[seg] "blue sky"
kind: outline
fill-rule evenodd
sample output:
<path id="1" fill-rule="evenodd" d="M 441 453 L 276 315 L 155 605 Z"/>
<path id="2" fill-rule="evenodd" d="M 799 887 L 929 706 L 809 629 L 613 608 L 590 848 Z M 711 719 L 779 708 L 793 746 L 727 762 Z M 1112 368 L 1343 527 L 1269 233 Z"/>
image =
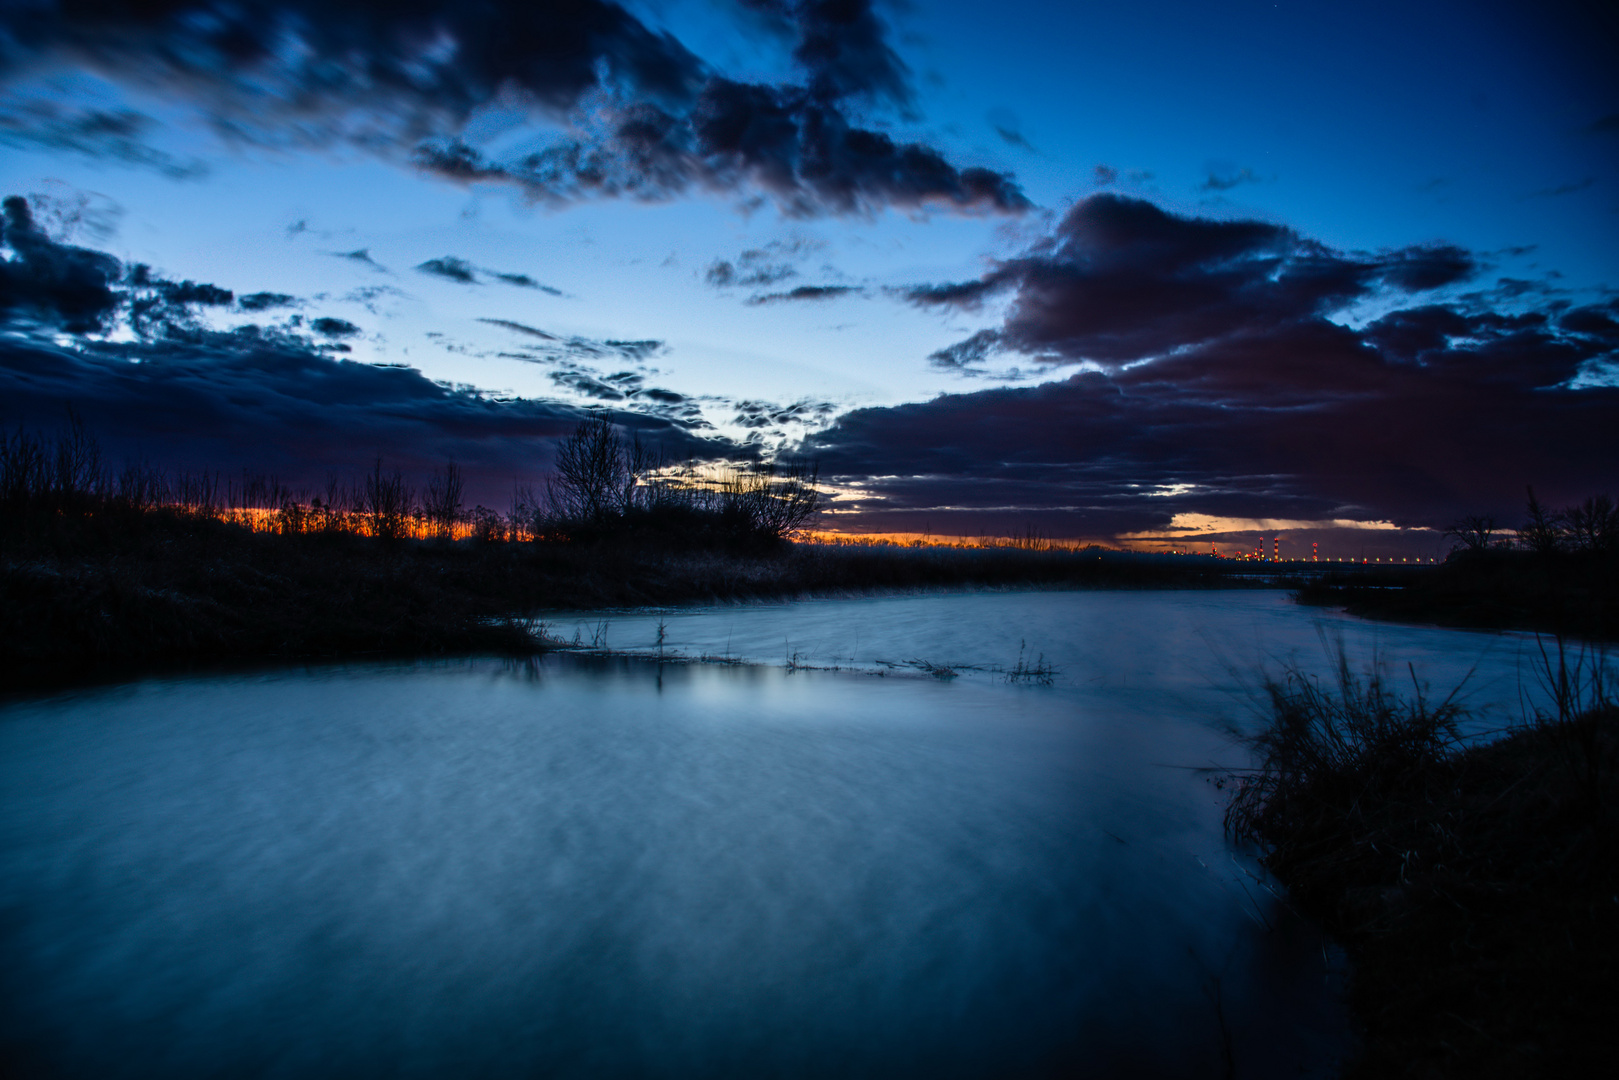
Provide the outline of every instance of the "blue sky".
<path id="1" fill-rule="evenodd" d="M 1613 420 L 1614 287 L 1619 285 L 1619 92 L 1608 69 L 1616 26 L 1597 6 L 1483 4 L 891 4 L 708 0 L 547 8 L 410 5 L 175 2 L 137 5 L 38 4 L 9 16 L 0 63 L 0 193 L 28 197 L 33 226 L 54 243 L 234 291 L 235 302 L 189 308 L 185 392 L 240 402 L 234 338 L 201 338 L 253 322 L 327 364 L 393 364 L 480 402 L 520 400 L 529 426 L 475 435 L 424 412 L 414 428 L 369 428 L 371 406 L 277 383 L 282 406 L 228 422 L 213 408 L 187 432 L 182 392 L 144 383 L 139 408 L 116 361 L 155 363 L 180 348 L 173 333 L 106 323 L 69 334 L 36 304 L 8 304 L 13 403 L 0 419 L 40 424 L 75 399 L 117 444 L 159 458 L 231 451 L 228 427 L 261 432 L 227 455 L 296 473 L 350 467 L 377 452 L 424 463 L 440 452 L 481 463 L 491 491 L 543 466 L 547 444 L 589 406 L 657 426 L 674 446 L 716 456 L 785 450 L 823 458 L 837 475 L 842 524 L 942 532 L 1041 530 L 1096 539 L 1230 538 L 1252 525 L 1331 536 L 1360 525 L 1390 544 L 1465 510 L 1513 514 L 1526 482 L 1574 499 L 1614 472 L 1614 450 L 1584 428 Z M 1334 446 L 1389 442 L 1379 416 L 1429 415 L 1439 406 L 1457 432 L 1504 415 L 1535 417 L 1489 469 L 1432 466 L 1416 485 L 1401 470 L 1440 459 L 1443 446 L 1414 436 L 1367 459 L 1372 483 L 1314 462 L 1296 413 L 1311 410 Z M 1067 319 L 1107 291 L 1185 339 Z M 769 133 L 785 122 L 854 131 L 821 166 Z M 1233 258 L 1254 271 L 1219 303 L 1253 320 L 1209 319 L 1184 306 L 1187 284 L 1228 287 Z M 318 441 L 285 434 L 291 400 L 308 401 Z M 1476 372 L 1511 355 L 1517 404 Z M 1151 404 L 1219 411 L 1226 423 L 1135 410 Z M 1190 260 L 1168 269 L 1140 261 L 1168 242 Z M 36 349 L 73 354 L 50 387 Z M 1392 342 L 1419 322 L 1432 340 L 1420 355 Z M 1341 370 L 1378 350 L 1381 367 L 1346 384 Z M 1239 461 L 1226 448 L 1270 441 L 1274 455 Z M 161 431 L 140 427 L 155 403 L 173 402 Z M 1115 433 L 1106 445 L 1075 438 L 1074 424 Z M 1280 348 L 1292 359 L 1280 375 L 1262 359 Z M 917 290 L 978 282 L 970 296 Z M 651 116 L 666 141 L 636 143 Z M 1366 394 L 1387 395 L 1384 410 L 1359 411 Z M 1023 434 L 1009 450 L 995 417 Z M 906 429 L 903 447 L 871 434 Z"/>

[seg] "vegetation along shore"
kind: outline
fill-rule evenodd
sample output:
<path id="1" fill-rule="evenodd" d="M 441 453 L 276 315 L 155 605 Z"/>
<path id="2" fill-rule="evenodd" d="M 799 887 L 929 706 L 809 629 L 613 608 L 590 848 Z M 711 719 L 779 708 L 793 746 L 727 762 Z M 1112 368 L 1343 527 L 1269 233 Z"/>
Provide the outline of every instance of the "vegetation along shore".
<path id="1" fill-rule="evenodd" d="M 561 447 L 554 476 L 540 490 L 520 489 L 506 512 L 463 506 L 461 477 L 448 465 L 418 487 L 382 464 L 316 493 L 295 492 L 267 478 L 165 473 L 145 466 L 106 469 L 94 438 L 77 425 L 51 437 L 19 430 L 0 434 L 0 685 L 14 688 L 105 680 L 156 669 L 252 661 L 539 651 L 545 645 L 528 631 L 528 618 L 538 611 L 963 587 L 1203 587 L 1229 583 L 1213 562 L 1056 547 L 1035 538 L 955 547 L 800 543 L 792 539 L 818 508 L 813 470 L 765 466 L 714 473 L 672 468 L 600 419 L 583 424 Z"/>
<path id="2" fill-rule="evenodd" d="M 1619 508 L 1607 495 L 1598 495 L 1557 511 L 1543 506 L 1529 489 L 1524 519 L 1515 530 L 1502 530 L 1492 518 L 1472 515 L 1452 525 L 1449 533 L 1457 541 L 1449 559 L 1435 568 L 1373 567 L 1352 575 L 1328 574 L 1301 583 L 1296 595 L 1304 603 L 1339 606 L 1358 616 L 1468 628 L 1530 630 L 1605 641 L 1619 641 Z"/>
<path id="3" fill-rule="evenodd" d="M 1292 901 L 1346 947 L 1352 966 L 1348 1003 L 1361 1031 L 1361 1050 L 1346 1072 L 1349 1077 L 1573 1077 L 1605 1074 L 1616 1048 L 1610 984 L 1619 960 L 1619 713 L 1600 654 L 1546 639 L 1540 673 L 1546 703 L 1507 729 L 1482 738 L 1462 738 L 1458 703 L 1396 692 L 1390 671 L 1354 672 L 1339 650 L 1337 683 L 1325 685 L 1294 670 L 1264 684 L 1269 723 L 1249 741 L 1259 766 L 1226 779 L 1235 786 L 1226 821 L 1233 835 L 1260 845 L 1266 865 L 1288 888 Z"/>

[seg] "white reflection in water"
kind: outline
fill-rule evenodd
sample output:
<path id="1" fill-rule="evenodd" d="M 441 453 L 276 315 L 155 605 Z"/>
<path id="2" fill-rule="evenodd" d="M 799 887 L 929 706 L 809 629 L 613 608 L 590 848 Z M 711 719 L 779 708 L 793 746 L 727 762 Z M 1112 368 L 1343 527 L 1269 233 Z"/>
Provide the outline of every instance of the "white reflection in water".
<path id="1" fill-rule="evenodd" d="M 15 703 L 0 712 L 0 1039 L 18 1069 L 72 1075 L 1072 1075 L 1278 1075 L 1328 1070 L 1347 1039 L 1322 941 L 1262 889 L 1220 835 L 1221 796 L 1193 766 L 1240 759 L 1215 722 L 1241 712 L 1220 658 L 1314 649 L 1313 614 L 1266 594 L 1064 594 L 914 598 L 664 613 L 667 640 L 710 653 L 723 633 L 735 654 L 773 661 L 777 633 L 813 638 L 870 666 L 882 659 L 1011 666 L 1019 635 L 1063 669 L 1054 687 L 1009 686 L 982 670 L 955 681 L 557 656 L 526 666 L 491 661 L 354 667 L 172 680 Z M 1474 685 L 1499 696 L 1511 681 L 1517 639 L 1398 628 L 1379 631 L 1391 657 L 1415 656 L 1439 684 L 1486 657 Z M 614 616 L 608 645 L 655 644 L 655 616 Z M 1371 630 L 1345 623 L 1362 649 Z"/>

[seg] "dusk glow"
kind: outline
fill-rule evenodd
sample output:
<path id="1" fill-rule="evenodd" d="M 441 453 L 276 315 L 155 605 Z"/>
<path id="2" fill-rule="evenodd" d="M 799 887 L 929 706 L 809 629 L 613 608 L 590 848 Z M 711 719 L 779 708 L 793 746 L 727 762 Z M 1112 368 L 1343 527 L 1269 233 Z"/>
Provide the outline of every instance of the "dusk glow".
<path id="1" fill-rule="evenodd" d="M 1585 5 L 1446 4 L 1008 5 L 716 0 L 568 5 L 284 2 L 41 3 L 8 5 L 0 29 L 0 195 L 7 195 L 0 286 L 0 422 L 47 430 L 75 410 L 112 460 L 266 475 L 299 489 L 382 460 L 414 477 L 453 459 L 467 472 L 469 500 L 504 508 L 514 486 L 543 479 L 557 439 L 598 408 L 678 460 L 737 462 L 780 455 L 818 462 L 829 496 L 820 529 L 939 537 L 1027 535 L 1151 548 L 1240 548 L 1279 533 L 1285 557 L 1442 557 L 1442 529 L 1463 513 L 1516 519 L 1528 483 L 1556 506 L 1609 486 L 1619 461 L 1619 197 L 1613 188 L 1619 131 L 1612 16 Z"/>

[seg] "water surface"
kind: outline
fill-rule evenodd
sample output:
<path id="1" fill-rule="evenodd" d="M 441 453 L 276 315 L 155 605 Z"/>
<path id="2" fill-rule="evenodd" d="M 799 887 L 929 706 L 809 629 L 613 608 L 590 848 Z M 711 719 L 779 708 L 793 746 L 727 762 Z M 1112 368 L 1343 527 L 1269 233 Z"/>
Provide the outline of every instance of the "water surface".
<path id="1" fill-rule="evenodd" d="M 552 632 L 648 651 L 694 655 L 727 653 L 774 666 L 668 663 L 622 657 L 554 655 L 529 665 L 495 661 L 347 666 L 173 679 L 12 702 L 0 709 L 0 1038 L 19 1069 L 66 1076 L 735 1076 L 904 1075 L 1289 1076 L 1326 1074 L 1348 1045 L 1333 951 L 1275 898 L 1220 832 L 1221 794 L 1197 767 L 1241 761 L 1220 725 L 1246 718 L 1238 672 L 1292 654 L 1316 663 L 1320 615 L 1272 593 L 1044 593 L 964 595 L 706 609 L 552 620 Z M 1521 638 L 1368 625 L 1327 615 L 1355 651 L 1380 647 L 1446 686 L 1477 666 L 1470 688 L 1479 702 L 1515 697 Z M 1058 668 L 1050 686 L 1007 683 L 1019 644 Z M 962 667 L 954 681 L 917 676 L 910 659 Z"/>

